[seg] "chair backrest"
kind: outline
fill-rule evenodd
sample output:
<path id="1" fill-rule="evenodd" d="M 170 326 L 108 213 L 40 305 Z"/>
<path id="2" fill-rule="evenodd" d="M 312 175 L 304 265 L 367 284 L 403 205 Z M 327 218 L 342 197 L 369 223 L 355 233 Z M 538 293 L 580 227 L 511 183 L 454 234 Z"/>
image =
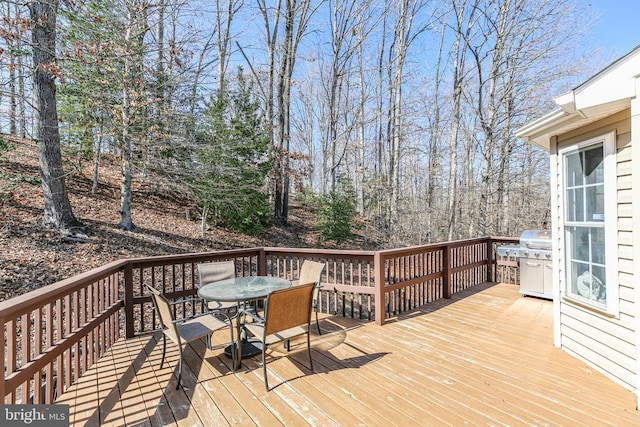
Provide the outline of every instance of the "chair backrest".
<path id="1" fill-rule="evenodd" d="M 174 322 L 174 319 L 169 301 L 156 289 L 148 285 L 145 285 L 150 294 L 151 294 L 154 306 L 160 318 L 161 327 L 175 342 L 180 343 L 180 337 L 176 326 Z"/>
<path id="2" fill-rule="evenodd" d="M 270 335 L 274 333 L 305 324 L 309 325 L 311 316 L 312 301 L 313 291 L 315 287 L 315 283 L 309 283 L 298 286 L 274 291 L 268 296 L 265 311 L 265 335 Z"/>
<path id="3" fill-rule="evenodd" d="M 229 261 L 212 262 L 202 263 L 198 264 L 199 284 L 200 287 L 210 283 L 226 279 L 234 278 L 236 274 L 234 260 L 227 260 Z"/>
<path id="4" fill-rule="evenodd" d="M 322 272 L 324 268 L 324 263 L 309 260 L 305 260 L 302 265 L 300 272 L 299 280 L 299 284 L 314 283 L 319 286 Z"/>

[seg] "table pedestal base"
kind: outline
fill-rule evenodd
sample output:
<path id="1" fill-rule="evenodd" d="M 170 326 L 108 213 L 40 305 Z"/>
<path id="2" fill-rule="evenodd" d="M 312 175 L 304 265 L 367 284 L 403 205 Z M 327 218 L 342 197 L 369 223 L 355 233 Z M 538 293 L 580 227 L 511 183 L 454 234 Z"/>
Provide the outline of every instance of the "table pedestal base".
<path id="1" fill-rule="evenodd" d="M 262 341 L 255 339 L 247 339 L 242 341 L 242 351 L 241 358 L 246 358 L 261 354 L 262 350 Z M 232 348 L 235 347 L 235 342 L 225 347 L 224 352 L 227 357 L 231 358 L 232 352 Z"/>

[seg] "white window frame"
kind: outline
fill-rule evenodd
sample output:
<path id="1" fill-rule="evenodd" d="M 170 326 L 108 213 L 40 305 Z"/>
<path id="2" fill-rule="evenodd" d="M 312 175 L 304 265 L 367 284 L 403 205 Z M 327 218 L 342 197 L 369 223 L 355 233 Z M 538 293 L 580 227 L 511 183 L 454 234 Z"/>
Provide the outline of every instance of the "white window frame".
<path id="1" fill-rule="evenodd" d="M 561 288 L 564 300 L 577 303 L 581 305 L 604 313 L 610 316 L 619 316 L 618 252 L 617 235 L 618 210 L 617 201 L 617 182 L 616 135 L 615 131 L 565 147 L 558 150 L 559 157 L 558 162 L 559 181 L 558 183 L 561 206 L 560 213 L 561 255 L 564 261 L 560 263 L 563 273 L 559 279 L 565 284 Z M 569 244 L 565 236 L 567 227 L 585 224 L 571 222 L 567 224 L 566 217 L 567 202 L 566 197 L 566 156 L 583 151 L 599 145 L 603 146 L 604 178 L 604 218 L 606 286 L 606 308 L 571 292 L 568 276 L 570 271 Z"/>

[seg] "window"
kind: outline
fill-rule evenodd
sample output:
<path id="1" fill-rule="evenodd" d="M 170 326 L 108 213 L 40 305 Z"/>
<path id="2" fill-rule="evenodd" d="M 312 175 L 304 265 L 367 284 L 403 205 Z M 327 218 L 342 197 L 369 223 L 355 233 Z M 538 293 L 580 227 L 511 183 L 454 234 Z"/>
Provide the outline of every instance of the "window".
<path id="1" fill-rule="evenodd" d="M 615 136 L 613 134 L 561 150 L 563 160 L 564 231 L 566 295 L 575 300 L 598 309 L 613 313 L 617 310 L 616 225 L 616 183 L 614 146 Z"/>

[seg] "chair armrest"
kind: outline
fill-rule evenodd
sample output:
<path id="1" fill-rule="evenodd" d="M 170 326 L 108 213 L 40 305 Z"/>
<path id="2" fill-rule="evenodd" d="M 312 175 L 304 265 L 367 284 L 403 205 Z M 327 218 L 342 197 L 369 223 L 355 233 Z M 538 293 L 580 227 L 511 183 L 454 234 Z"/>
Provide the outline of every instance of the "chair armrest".
<path id="1" fill-rule="evenodd" d="M 196 297 L 192 297 L 190 298 L 185 298 L 169 302 L 170 305 L 174 305 L 186 303 L 191 302 L 202 303 L 204 300 L 202 298 Z"/>
<path id="2" fill-rule="evenodd" d="M 292 285 L 293 286 L 291 287 L 296 286 L 301 284 L 299 280 L 300 279 L 295 279 L 291 281 Z M 324 286 L 322 282 L 317 282 L 316 285 L 316 289 L 322 289 Z"/>
<path id="3" fill-rule="evenodd" d="M 260 316 L 252 310 L 241 309 L 238 314 L 240 315 L 241 314 L 252 318 L 253 321 L 257 323 L 264 323 L 265 319 L 264 318 Z"/>
<path id="4" fill-rule="evenodd" d="M 172 323 L 176 324 L 190 320 L 197 319 L 201 317 L 208 316 L 213 316 L 215 317 L 213 313 L 211 312 L 205 312 L 192 316 L 187 317 L 180 319 L 174 320 Z M 217 313 L 216 311 L 216 315 L 224 316 L 229 324 L 231 324 L 231 318 L 225 313 Z"/>

